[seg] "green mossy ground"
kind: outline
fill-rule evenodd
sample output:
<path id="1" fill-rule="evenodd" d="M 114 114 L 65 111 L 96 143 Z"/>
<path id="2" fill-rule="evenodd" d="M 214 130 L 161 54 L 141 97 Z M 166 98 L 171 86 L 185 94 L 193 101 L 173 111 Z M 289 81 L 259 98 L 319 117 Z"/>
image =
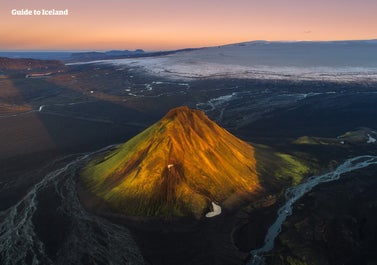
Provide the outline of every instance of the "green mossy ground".
<path id="1" fill-rule="evenodd" d="M 257 162 L 257 171 L 262 176 L 261 180 L 266 186 L 268 188 L 274 187 L 278 189 L 292 185 L 298 185 L 306 177 L 311 175 L 318 171 L 319 166 L 314 158 L 307 154 L 295 151 L 289 154 L 287 153 L 279 152 L 269 147 L 261 145 L 255 145 L 255 154 Z"/>

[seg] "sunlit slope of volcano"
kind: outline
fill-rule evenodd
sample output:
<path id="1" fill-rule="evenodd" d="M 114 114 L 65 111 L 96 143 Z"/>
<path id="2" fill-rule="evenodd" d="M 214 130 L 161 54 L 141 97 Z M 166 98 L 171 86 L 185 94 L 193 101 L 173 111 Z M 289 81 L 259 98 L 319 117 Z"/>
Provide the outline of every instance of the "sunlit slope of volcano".
<path id="1" fill-rule="evenodd" d="M 231 134 L 209 119 L 202 111 L 189 109 L 188 107 L 179 107 L 168 112 L 166 116 L 159 121 L 112 152 L 92 160 L 81 172 L 81 178 L 84 188 L 101 200 L 113 211 L 132 216 L 192 216 L 201 217 L 214 200 L 220 204 L 233 195 L 240 195 L 251 194 L 261 189 L 256 170 L 256 161 L 254 157 L 254 148 Z"/>

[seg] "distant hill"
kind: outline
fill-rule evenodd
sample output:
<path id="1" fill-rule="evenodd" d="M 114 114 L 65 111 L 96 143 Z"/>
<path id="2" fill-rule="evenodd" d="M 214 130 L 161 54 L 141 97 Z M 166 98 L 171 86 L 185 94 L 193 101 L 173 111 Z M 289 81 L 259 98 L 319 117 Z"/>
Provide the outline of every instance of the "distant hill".
<path id="1" fill-rule="evenodd" d="M 196 50 L 196 48 L 187 48 L 183 49 L 175 50 L 168 51 L 145 51 L 141 49 L 137 49 L 133 51 L 127 50 L 113 50 L 101 52 L 95 51 L 80 52 L 68 51 L 64 52 L 44 51 L 4 51 L 0 51 L 0 58 L 3 57 L 14 59 L 26 59 L 49 60 L 60 60 L 66 62 L 82 62 L 100 60 L 114 59 L 133 58 L 146 57 L 166 55 L 185 51 L 189 51 Z"/>
<path id="2" fill-rule="evenodd" d="M 80 52 L 72 53 L 69 59 L 69 61 L 77 62 L 78 61 L 82 62 L 89 61 L 103 60 L 120 59 L 130 58 L 149 57 L 159 56 L 171 54 L 180 52 L 198 50 L 193 48 L 189 48 L 185 49 L 167 51 L 163 51 L 147 52 L 141 49 L 137 49 L 133 51 L 125 50 L 114 50 L 103 52 Z"/>
<path id="3" fill-rule="evenodd" d="M 0 57 L 0 73 L 5 74 L 15 72 L 19 73 L 20 72 L 46 72 L 55 71 L 61 69 L 65 67 L 61 61 L 55 60 L 48 60 L 26 59 L 16 59 Z"/>
<path id="4" fill-rule="evenodd" d="M 72 53 L 71 55 L 71 59 L 74 60 L 101 60 L 109 58 L 119 58 L 130 57 L 144 54 L 145 53 L 142 49 L 138 49 L 134 51 L 124 50 L 115 50 L 103 52 L 82 52 Z"/>
<path id="5" fill-rule="evenodd" d="M 69 59 L 72 53 L 73 52 L 65 51 L 60 52 L 58 51 L 0 51 L 0 57 L 5 57 L 15 59 L 25 58 L 29 59 L 50 60 L 65 60 Z"/>

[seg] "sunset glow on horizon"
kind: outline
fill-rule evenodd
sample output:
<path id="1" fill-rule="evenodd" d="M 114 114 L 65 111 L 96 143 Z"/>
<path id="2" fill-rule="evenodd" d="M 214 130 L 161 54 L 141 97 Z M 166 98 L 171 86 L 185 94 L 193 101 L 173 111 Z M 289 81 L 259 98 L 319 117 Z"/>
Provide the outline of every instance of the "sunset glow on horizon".
<path id="1" fill-rule="evenodd" d="M 3 20 L 0 30 L 0 50 L 91 50 L 132 49 L 159 50 L 211 46 L 255 40 L 285 41 L 302 40 L 342 40 L 373 39 L 377 38 L 377 17 L 374 13 L 377 8 L 377 1 L 373 0 L 328 1 L 320 0 L 315 1 L 295 0 L 288 1 L 274 0 L 242 0 L 228 1 L 200 0 L 183 1 L 161 0 L 157 1 L 147 0 L 132 1 L 112 0 L 108 1 L 38 0 L 6 0 L 0 7 L 0 14 Z M 61 16 L 12 15 L 12 10 L 63 10 L 68 9 L 69 15 Z"/>

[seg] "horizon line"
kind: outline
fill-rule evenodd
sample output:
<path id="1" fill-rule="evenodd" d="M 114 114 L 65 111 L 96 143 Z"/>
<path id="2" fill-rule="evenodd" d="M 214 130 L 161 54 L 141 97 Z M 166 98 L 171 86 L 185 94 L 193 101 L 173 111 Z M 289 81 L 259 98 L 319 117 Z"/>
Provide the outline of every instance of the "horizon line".
<path id="1" fill-rule="evenodd" d="M 264 39 L 256 40 L 244 41 L 228 43 L 209 46 L 188 47 L 184 47 L 175 49 L 166 49 L 146 50 L 142 48 L 131 49 L 126 48 L 112 49 L 69 49 L 66 50 L 62 49 L 13 49 L 4 49 L 0 50 L 0 53 L 11 52 L 17 52 L 21 53 L 24 52 L 41 52 L 46 53 L 50 52 L 63 53 L 68 53 L 91 52 L 97 52 L 120 51 L 126 51 L 124 50 L 135 51 L 141 49 L 145 52 L 155 52 L 172 51 L 176 51 L 188 49 L 201 49 L 205 48 L 218 47 L 230 45 L 258 42 L 275 43 L 301 43 L 305 42 L 310 43 L 308 42 L 315 43 L 322 43 L 345 42 L 370 42 L 377 41 L 377 36 L 376 38 L 366 39 L 344 39 L 338 40 L 340 39 L 334 40 L 262 40 Z"/>

